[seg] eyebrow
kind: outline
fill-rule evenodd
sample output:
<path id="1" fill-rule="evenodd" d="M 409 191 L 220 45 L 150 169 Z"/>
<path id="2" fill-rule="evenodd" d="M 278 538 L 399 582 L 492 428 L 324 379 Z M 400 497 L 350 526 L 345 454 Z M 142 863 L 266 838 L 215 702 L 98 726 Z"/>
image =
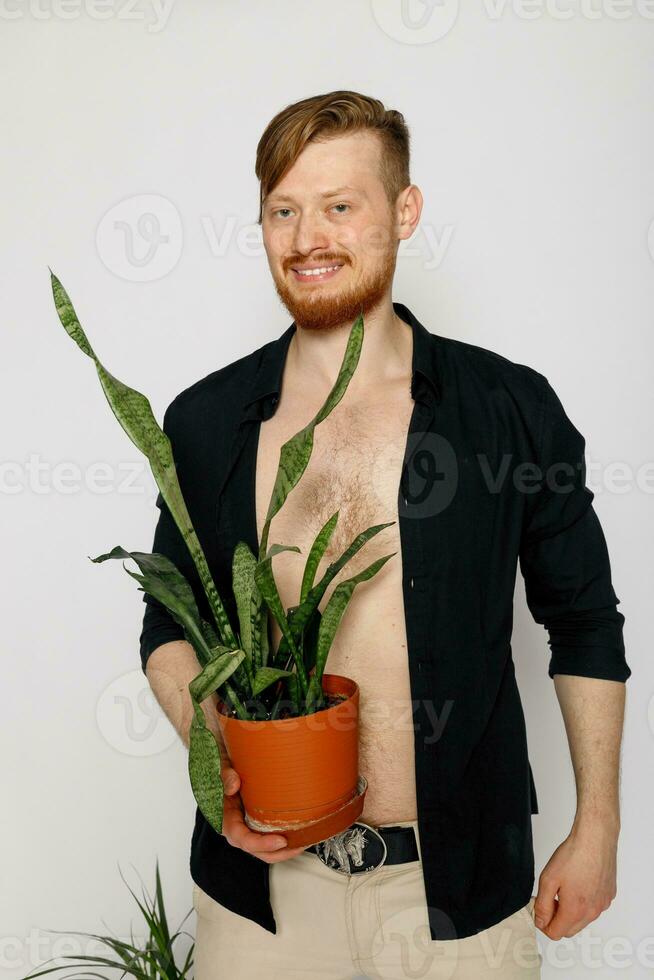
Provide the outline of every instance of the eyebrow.
<path id="1" fill-rule="evenodd" d="M 347 192 L 353 192 L 365 196 L 364 192 L 353 186 L 349 185 L 344 185 L 319 194 L 322 199 L 326 199 Z M 273 193 L 266 198 L 266 203 L 274 203 L 278 201 L 293 201 L 292 195 L 278 194 Z"/>

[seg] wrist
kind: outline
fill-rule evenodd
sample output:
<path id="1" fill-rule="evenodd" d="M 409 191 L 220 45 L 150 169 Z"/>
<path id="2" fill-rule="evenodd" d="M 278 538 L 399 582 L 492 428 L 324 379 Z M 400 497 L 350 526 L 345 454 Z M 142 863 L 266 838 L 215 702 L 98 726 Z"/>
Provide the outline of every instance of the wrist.
<path id="1" fill-rule="evenodd" d="M 606 809 L 578 807 L 573 823 L 571 833 L 576 835 L 583 834 L 591 834 L 605 836 L 618 837 L 621 827 L 619 810 L 615 808 Z"/>

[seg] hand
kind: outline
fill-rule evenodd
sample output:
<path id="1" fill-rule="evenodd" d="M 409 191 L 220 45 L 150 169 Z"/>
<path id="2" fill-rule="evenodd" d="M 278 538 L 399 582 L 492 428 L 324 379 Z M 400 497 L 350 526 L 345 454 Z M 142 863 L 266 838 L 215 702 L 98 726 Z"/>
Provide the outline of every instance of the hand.
<path id="1" fill-rule="evenodd" d="M 289 848 L 285 837 L 276 833 L 259 833 L 251 830 L 245 823 L 243 806 L 238 790 L 240 786 L 240 776 L 231 766 L 223 766 L 221 771 L 224 789 L 222 833 L 230 844 L 239 848 L 270 864 L 289 859 L 304 851 L 306 847 Z"/>
<path id="2" fill-rule="evenodd" d="M 536 925 L 552 940 L 573 936 L 607 909 L 616 895 L 616 871 L 617 833 L 612 827 L 600 821 L 578 826 L 556 850 L 540 875 L 539 886 L 534 905 Z"/>

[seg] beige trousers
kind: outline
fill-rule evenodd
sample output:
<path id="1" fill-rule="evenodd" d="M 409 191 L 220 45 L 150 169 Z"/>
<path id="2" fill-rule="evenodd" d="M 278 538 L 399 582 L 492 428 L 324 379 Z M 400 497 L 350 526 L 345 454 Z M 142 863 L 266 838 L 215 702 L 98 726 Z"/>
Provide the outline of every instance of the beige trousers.
<path id="1" fill-rule="evenodd" d="M 350 980 L 538 980 L 542 961 L 536 938 L 532 896 L 528 904 L 497 924 L 473 936 L 458 940 L 439 941 L 430 939 L 421 860 L 395 865 L 386 865 L 365 874 L 348 876 L 327 868 L 314 853 L 305 851 L 286 861 L 270 864 L 270 895 L 277 925 L 277 934 L 270 933 L 255 922 L 222 907 L 194 883 L 193 903 L 197 916 L 194 973 L 195 980 Z M 398 825 L 417 827 L 417 821 L 405 821 Z"/>

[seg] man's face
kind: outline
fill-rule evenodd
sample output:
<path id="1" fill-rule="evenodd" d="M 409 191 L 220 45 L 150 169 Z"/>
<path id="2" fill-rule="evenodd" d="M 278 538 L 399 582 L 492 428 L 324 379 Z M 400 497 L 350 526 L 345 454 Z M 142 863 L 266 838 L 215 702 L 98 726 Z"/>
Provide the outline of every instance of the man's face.
<path id="1" fill-rule="evenodd" d="M 323 143 L 308 143 L 293 166 L 264 200 L 262 218 L 263 241 L 277 293 L 300 329 L 327 329 L 354 320 L 363 309 L 364 315 L 377 306 L 390 291 L 395 268 L 398 244 L 395 214 L 390 206 L 380 178 L 380 142 L 375 133 L 367 131 L 332 138 Z M 301 270 L 326 269 L 330 271 L 303 275 Z"/>

